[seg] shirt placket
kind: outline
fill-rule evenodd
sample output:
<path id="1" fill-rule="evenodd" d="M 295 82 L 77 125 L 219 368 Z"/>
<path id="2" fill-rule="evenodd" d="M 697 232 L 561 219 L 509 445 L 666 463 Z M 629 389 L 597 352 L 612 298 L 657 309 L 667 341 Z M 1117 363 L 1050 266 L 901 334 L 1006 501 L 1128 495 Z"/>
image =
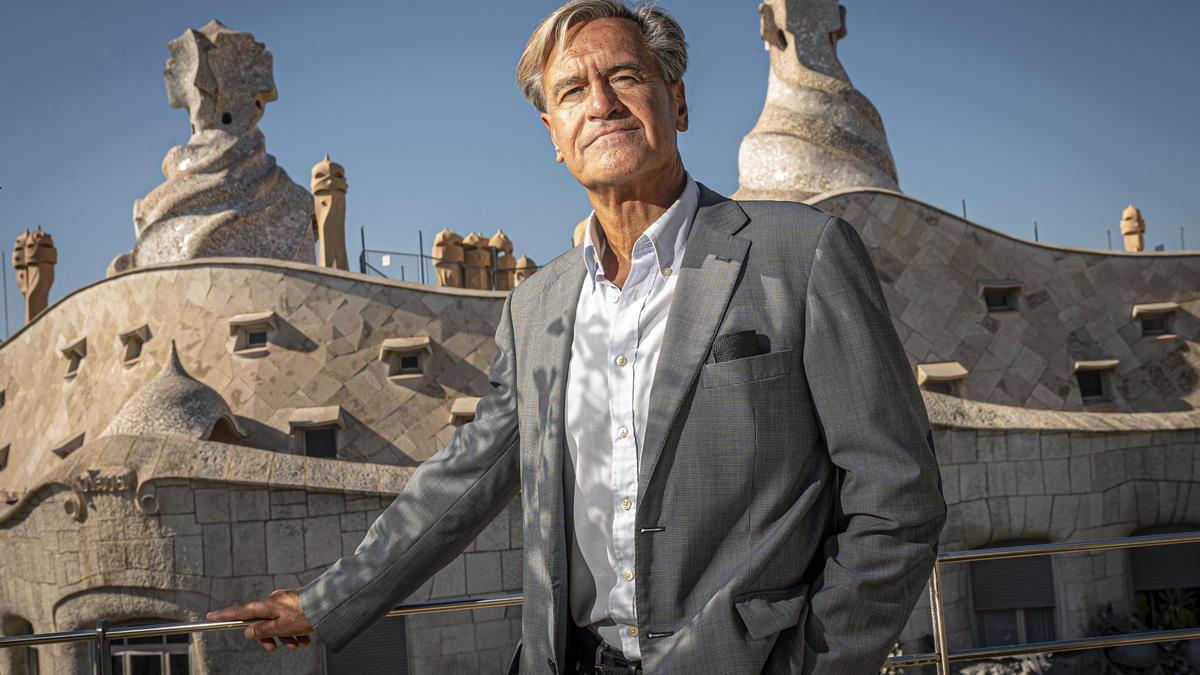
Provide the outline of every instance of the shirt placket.
<path id="1" fill-rule="evenodd" d="M 640 315 L 653 280 L 646 272 L 646 266 L 652 263 L 653 252 L 647 241 L 639 243 L 625 288 L 619 292 L 612 317 L 609 348 L 609 402 L 613 439 L 611 484 L 613 497 L 612 531 L 616 581 L 609 598 L 610 610 L 620 629 L 622 648 L 626 655 L 640 654 L 636 614 L 634 569 L 635 555 L 635 530 L 638 463 L 638 451 L 634 426 L 637 382 L 635 371 L 640 334 Z"/>

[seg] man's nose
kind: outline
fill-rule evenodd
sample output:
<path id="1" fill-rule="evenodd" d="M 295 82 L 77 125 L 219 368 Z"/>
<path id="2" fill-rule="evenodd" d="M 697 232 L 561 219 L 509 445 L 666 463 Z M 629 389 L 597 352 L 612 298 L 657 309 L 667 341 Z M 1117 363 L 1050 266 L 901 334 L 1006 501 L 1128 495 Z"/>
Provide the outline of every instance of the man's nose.
<path id="1" fill-rule="evenodd" d="M 596 85 L 590 88 L 590 95 L 588 103 L 588 111 L 589 117 L 599 119 L 608 119 L 623 108 L 623 104 L 607 81 L 603 80 Z"/>

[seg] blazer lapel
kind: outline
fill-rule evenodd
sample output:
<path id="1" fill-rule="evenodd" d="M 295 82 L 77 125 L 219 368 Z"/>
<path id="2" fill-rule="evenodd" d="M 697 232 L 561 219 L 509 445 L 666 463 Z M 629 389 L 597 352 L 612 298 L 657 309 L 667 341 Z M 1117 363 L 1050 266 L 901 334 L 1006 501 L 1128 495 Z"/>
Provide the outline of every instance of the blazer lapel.
<path id="1" fill-rule="evenodd" d="M 750 242 L 731 236 L 749 220 L 745 213 L 737 203 L 721 196 L 700 184 L 699 206 L 688 237 L 651 389 L 647 423 L 639 469 L 639 503 L 646 492 L 671 427 L 678 414 L 683 400 L 695 383 L 701 365 L 710 348 L 743 266 Z"/>
<path id="2" fill-rule="evenodd" d="M 541 430 L 538 456 L 534 458 L 539 520 L 542 540 L 548 543 L 547 550 L 542 552 L 549 576 L 548 585 L 554 600 L 547 630 L 556 650 L 556 661 L 561 661 L 566 638 L 566 622 L 567 552 L 563 473 L 565 446 L 565 416 L 567 372 L 570 359 L 578 297 L 585 278 L 586 268 L 580 251 L 577 264 L 571 264 L 549 286 L 540 299 L 541 309 L 539 316 L 545 317 L 544 332 L 540 335 L 534 358 L 538 362 L 533 371 L 538 390 Z"/>

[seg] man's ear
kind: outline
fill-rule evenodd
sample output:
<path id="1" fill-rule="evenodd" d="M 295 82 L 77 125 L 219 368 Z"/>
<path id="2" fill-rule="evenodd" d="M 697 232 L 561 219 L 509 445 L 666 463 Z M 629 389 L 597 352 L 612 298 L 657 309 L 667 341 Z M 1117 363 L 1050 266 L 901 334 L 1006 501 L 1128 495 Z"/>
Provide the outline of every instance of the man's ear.
<path id="1" fill-rule="evenodd" d="M 688 109 L 686 99 L 684 82 L 680 80 L 672 86 L 672 90 L 675 107 L 676 129 L 680 132 L 685 132 L 688 128 Z"/>
<path id="2" fill-rule="evenodd" d="M 550 124 L 550 117 L 544 112 L 539 115 L 548 132 L 555 151 L 555 161 L 558 163 L 564 163 L 564 158 L 557 142 L 555 141 L 553 129 Z"/>

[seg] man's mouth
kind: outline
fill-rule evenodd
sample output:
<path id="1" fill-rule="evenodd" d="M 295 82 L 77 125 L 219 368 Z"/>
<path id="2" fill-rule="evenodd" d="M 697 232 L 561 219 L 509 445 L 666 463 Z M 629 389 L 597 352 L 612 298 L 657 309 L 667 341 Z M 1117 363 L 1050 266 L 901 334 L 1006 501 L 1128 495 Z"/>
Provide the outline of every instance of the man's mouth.
<path id="1" fill-rule="evenodd" d="M 604 137 L 630 132 L 636 130 L 633 128 L 621 128 L 614 127 L 605 130 L 592 137 L 587 143 L 585 147 L 589 146 Z"/>

